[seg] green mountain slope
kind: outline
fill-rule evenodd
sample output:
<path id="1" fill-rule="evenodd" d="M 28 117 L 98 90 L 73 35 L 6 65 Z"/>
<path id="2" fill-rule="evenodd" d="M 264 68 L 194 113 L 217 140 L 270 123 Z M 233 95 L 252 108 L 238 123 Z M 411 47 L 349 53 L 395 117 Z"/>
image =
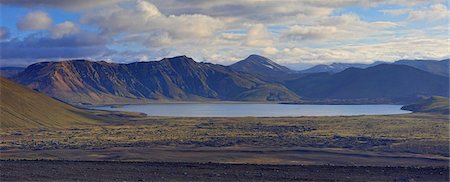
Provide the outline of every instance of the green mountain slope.
<path id="1" fill-rule="evenodd" d="M 434 96 L 427 99 L 425 99 L 418 103 L 409 105 L 402 107 L 403 110 L 407 110 L 415 112 L 433 113 L 448 114 L 449 114 L 449 102 L 450 102 L 449 98 L 437 96 Z"/>
<path id="2" fill-rule="evenodd" d="M 0 129 L 17 128 L 37 128 L 46 127 L 57 128 L 70 127 L 84 125 L 89 125 L 99 123 L 92 116 L 84 111 L 54 99 L 35 91 L 24 87 L 14 82 L 0 76 Z"/>

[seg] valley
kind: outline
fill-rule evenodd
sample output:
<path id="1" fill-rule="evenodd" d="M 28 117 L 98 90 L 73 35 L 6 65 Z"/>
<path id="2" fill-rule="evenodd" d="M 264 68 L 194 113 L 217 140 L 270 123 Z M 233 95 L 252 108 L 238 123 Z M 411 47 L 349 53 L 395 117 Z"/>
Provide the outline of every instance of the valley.
<path id="1" fill-rule="evenodd" d="M 319 174 L 308 170 L 320 167 L 320 174 L 328 173 L 336 175 L 332 178 L 338 178 L 336 170 L 350 170 L 349 179 L 359 179 L 360 175 L 351 175 L 362 168 L 374 179 L 399 178 L 447 180 L 449 158 L 448 131 L 448 115 L 426 114 L 412 114 L 381 116 L 310 117 L 282 118 L 257 118 L 253 117 L 227 118 L 152 117 L 120 115 L 110 115 L 98 125 L 94 126 L 59 128 L 38 128 L 32 129 L 22 128 L 8 129 L 2 128 L 0 135 L 0 157 L 2 168 L 15 169 L 15 166 L 28 169 L 22 172 L 9 171 L 7 176 L 20 175 L 17 179 L 27 178 L 38 179 L 51 173 L 42 173 L 35 166 L 65 164 L 53 173 L 54 179 L 84 179 L 80 173 L 82 168 L 98 162 L 98 175 L 112 176 L 111 171 L 101 167 L 114 160 L 119 168 L 133 164 L 136 170 L 151 172 L 151 168 L 137 169 L 136 164 L 155 166 L 177 165 L 197 165 L 201 168 L 211 165 L 216 165 L 203 170 L 208 173 L 221 173 L 220 167 L 232 164 L 253 164 L 248 166 L 244 165 L 242 170 L 253 170 L 256 163 L 258 168 L 276 168 L 281 171 L 290 170 L 306 170 L 301 174 L 314 176 Z M 206 179 L 197 168 L 181 169 L 174 166 L 166 178 L 171 179 L 186 172 L 201 179 Z M 288 178 L 268 172 L 266 177 L 274 175 L 273 180 Z M 388 174 L 372 173 L 380 170 L 392 171 Z M 424 175 L 424 170 L 433 170 L 440 171 Z M 166 173 L 155 171 L 158 176 Z M 70 168 L 79 171 L 66 172 Z M 75 161 L 93 161 L 91 162 L 74 162 Z M 422 172 L 413 171 L 420 168 Z M 235 179 L 245 179 L 240 176 Z M 3 160 L 15 160 L 9 162 Z M 330 165 L 334 168 L 326 168 Z M 231 170 L 237 170 L 233 166 Z"/>
<path id="2" fill-rule="evenodd" d="M 167 103 L 174 102 L 260 102 L 283 103 L 360 104 L 407 104 L 417 101 L 420 97 L 439 96 L 448 97 L 449 88 L 448 76 L 443 75 L 442 69 L 448 68 L 448 60 L 436 61 L 416 61 L 416 60 L 396 62 L 392 64 L 383 63 L 370 65 L 346 65 L 336 71 L 299 72 L 280 65 L 269 59 L 258 55 L 251 55 L 245 59 L 229 66 L 202 62 L 198 62 L 186 56 L 179 56 L 171 58 L 165 58 L 159 61 L 137 62 L 126 64 L 108 63 L 103 61 L 71 60 L 56 62 L 42 62 L 31 65 L 15 76 L 11 78 L 21 84 L 73 105 L 83 106 L 88 105 L 123 104 Z"/>
<path id="3" fill-rule="evenodd" d="M 231 181 L 339 181 L 450 182 L 450 79 L 449 2 L 441 0 L 339 0 L 333 1 L 317 0 L 92 0 L 0 0 L 0 181 Z"/>
<path id="4" fill-rule="evenodd" d="M 44 179 L 67 180 L 97 179 L 79 174 L 93 175 L 81 169 L 96 166 L 97 174 L 111 180 L 121 179 L 128 175 L 137 176 L 133 171 L 125 172 L 120 177 L 113 175 L 109 165 L 141 171 L 148 171 L 141 178 L 153 179 L 157 176 L 175 180 L 188 176 L 198 180 L 217 179 L 205 176 L 204 173 L 224 174 L 245 171 L 248 176 L 228 177 L 235 180 L 255 179 L 259 176 L 265 179 L 281 180 L 318 179 L 317 175 L 330 174 L 331 179 L 357 180 L 362 179 L 386 180 L 403 179 L 448 181 L 449 148 L 448 101 L 446 93 L 449 78 L 404 65 L 382 64 L 366 68 L 350 68 L 337 73 L 312 73 L 307 75 L 288 71 L 263 57 L 252 55 L 239 66 L 249 68 L 244 70 L 206 63 L 198 63 L 184 56 L 146 63 L 116 64 L 83 60 L 39 63 L 30 66 L 11 80 L 1 77 L 0 168 L 5 172 L 0 176 L 0 180 L 23 179 Z M 195 110 L 190 104 L 201 102 L 235 107 L 241 110 L 238 105 L 268 105 L 268 110 L 277 111 L 271 104 L 282 103 L 279 107 L 299 107 L 293 113 L 305 105 L 296 104 L 368 104 L 400 103 L 406 104 L 403 108 L 414 113 L 387 115 L 322 116 L 272 117 L 234 117 L 202 117 L 148 116 L 142 113 L 120 111 L 128 107 L 120 104 L 177 103 Z M 96 105 L 105 105 L 119 111 L 85 109 Z M 328 114 L 342 106 L 330 105 L 321 109 Z M 255 172 L 276 169 L 284 173 L 268 173 L 264 175 Z M 263 71 L 255 72 L 249 70 L 254 64 L 262 66 Z M 299 170 L 308 177 L 302 178 L 292 172 Z M 41 168 L 53 168 L 53 173 L 44 172 Z M 271 71 L 277 71 L 278 77 L 269 76 Z M 165 110 L 190 110 L 175 107 Z M 153 170 L 157 168 L 168 168 L 163 172 Z M 257 108 L 252 108 L 258 112 L 271 113 Z M 348 175 L 341 175 L 342 170 L 349 170 Z M 367 106 L 353 105 L 352 107 L 363 108 Z M 408 83 L 410 78 L 416 81 L 412 84 Z M 17 168 L 26 169 L 18 173 Z"/>

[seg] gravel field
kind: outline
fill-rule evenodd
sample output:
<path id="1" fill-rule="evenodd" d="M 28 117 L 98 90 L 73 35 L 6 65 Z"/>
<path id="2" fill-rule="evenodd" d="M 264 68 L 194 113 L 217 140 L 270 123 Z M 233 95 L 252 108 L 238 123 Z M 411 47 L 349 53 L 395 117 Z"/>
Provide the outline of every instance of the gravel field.
<path id="1" fill-rule="evenodd" d="M 56 161 L 38 160 L 28 161 L 23 160 L 19 161 L 0 161 L 0 181 L 449 181 L 449 168 L 445 167 L 425 167 L 421 168 L 407 167 L 381 167 L 335 166 L 320 166 L 312 165 L 308 166 L 294 165 L 270 165 L 236 164 L 200 163 L 166 163 L 144 162 L 117 162 L 111 161 L 107 162 L 99 161 Z"/>

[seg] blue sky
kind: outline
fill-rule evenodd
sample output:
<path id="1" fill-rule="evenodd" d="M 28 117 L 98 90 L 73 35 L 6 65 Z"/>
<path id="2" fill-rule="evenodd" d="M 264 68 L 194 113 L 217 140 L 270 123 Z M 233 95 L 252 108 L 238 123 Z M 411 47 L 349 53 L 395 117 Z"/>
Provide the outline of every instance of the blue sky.
<path id="1" fill-rule="evenodd" d="M 327 1 L 323 0 L 303 0 L 266 1 L 252 0 L 233 1 L 219 0 L 214 1 L 200 0 L 191 1 L 173 0 L 94 0 L 90 1 L 78 0 L 67 1 L 49 0 L 22 1 L 2 0 L 0 29 L 1 47 L 0 66 L 22 66 L 41 61 L 56 61 L 70 59 L 78 59 L 103 60 L 121 63 L 158 60 L 162 58 L 180 55 L 187 55 L 198 61 L 204 61 L 228 65 L 251 54 L 260 54 L 282 64 L 298 68 L 319 64 L 327 64 L 335 62 L 347 62 L 370 63 L 374 61 L 393 61 L 401 59 L 443 59 L 449 57 L 449 13 L 447 1 L 397 0 L 393 1 L 345 0 Z"/>

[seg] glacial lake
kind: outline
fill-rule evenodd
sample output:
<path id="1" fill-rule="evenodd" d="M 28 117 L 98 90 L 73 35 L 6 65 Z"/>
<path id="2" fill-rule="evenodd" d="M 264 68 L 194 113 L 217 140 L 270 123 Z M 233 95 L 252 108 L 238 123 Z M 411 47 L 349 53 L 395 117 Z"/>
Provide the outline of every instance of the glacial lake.
<path id="1" fill-rule="evenodd" d="M 399 114 L 410 113 L 410 111 L 401 110 L 402 105 L 304 105 L 282 104 L 202 104 L 204 103 L 186 104 L 157 104 L 135 105 L 125 105 L 120 108 L 113 108 L 109 106 L 95 107 L 91 109 L 96 109 L 118 111 L 126 111 L 146 113 L 149 116 L 167 116 L 190 117 L 243 117 L 247 116 L 256 117 L 284 117 L 307 116 L 343 116 L 366 115 L 380 115 Z"/>

